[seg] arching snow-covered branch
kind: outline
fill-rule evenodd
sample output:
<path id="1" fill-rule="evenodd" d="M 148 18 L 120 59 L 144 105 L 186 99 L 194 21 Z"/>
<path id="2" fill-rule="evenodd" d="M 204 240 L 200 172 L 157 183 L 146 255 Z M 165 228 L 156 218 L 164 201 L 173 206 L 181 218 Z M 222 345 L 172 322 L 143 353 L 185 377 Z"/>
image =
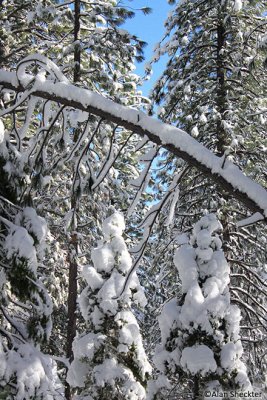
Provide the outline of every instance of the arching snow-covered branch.
<path id="1" fill-rule="evenodd" d="M 143 136 L 147 136 L 152 142 L 162 146 L 200 170 L 215 181 L 219 187 L 227 191 L 254 213 L 259 213 L 256 220 L 267 219 L 267 191 L 260 185 L 243 174 L 239 168 L 229 161 L 217 156 L 185 132 L 173 126 L 161 122 L 137 110 L 126 107 L 89 90 L 72 85 L 68 81 L 64 80 L 57 82 L 51 80 L 45 79 L 43 75 L 34 76 L 24 72 L 23 77 L 19 77 L 15 72 L 9 72 L 4 70 L 0 70 L 0 84 L 3 88 L 13 90 L 17 92 L 23 92 L 23 100 L 30 96 L 36 96 L 45 99 L 55 101 L 63 105 L 89 112 L 115 123 Z M 3 109 L 0 116 L 12 110 L 10 109 Z"/>

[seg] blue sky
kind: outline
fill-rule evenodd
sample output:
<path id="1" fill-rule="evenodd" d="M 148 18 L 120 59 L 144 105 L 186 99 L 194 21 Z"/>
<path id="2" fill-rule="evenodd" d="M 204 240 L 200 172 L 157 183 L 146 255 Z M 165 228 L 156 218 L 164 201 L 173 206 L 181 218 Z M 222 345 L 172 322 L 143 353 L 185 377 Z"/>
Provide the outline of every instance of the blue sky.
<path id="1" fill-rule="evenodd" d="M 136 16 L 132 19 L 127 21 L 124 28 L 136 35 L 141 39 L 148 43 L 145 49 L 145 62 L 137 64 L 136 73 L 141 76 L 144 76 L 144 66 L 152 57 L 154 47 L 162 38 L 165 31 L 164 26 L 164 22 L 171 8 L 168 4 L 166 0 L 135 0 L 128 3 L 130 7 L 137 9 L 147 6 L 153 9 L 152 14 L 146 15 L 139 11 L 136 11 Z M 152 87 L 154 82 L 160 75 L 164 67 L 166 61 L 162 60 L 153 65 L 153 74 L 150 80 L 144 83 L 142 90 L 145 96 L 147 95 Z"/>

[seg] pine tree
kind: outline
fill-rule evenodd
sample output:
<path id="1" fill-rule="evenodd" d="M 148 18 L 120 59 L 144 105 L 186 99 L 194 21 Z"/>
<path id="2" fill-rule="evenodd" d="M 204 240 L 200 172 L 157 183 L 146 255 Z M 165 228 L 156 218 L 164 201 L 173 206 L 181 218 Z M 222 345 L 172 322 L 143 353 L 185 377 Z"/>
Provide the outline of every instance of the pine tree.
<path id="1" fill-rule="evenodd" d="M 53 102 L 38 102 L 32 97 L 26 107 L 5 122 L 11 134 L 15 136 L 14 147 L 17 151 L 11 163 L 20 163 L 20 170 L 24 171 L 25 179 L 20 200 L 34 206 L 47 219 L 53 238 L 50 255 L 46 260 L 51 276 L 46 282 L 55 298 L 53 311 L 54 329 L 47 349 L 63 361 L 65 351 L 68 358 L 72 359 L 72 342 L 76 332 L 76 313 L 78 260 L 81 251 L 89 257 L 91 244 L 100 231 L 97 220 L 101 219 L 108 203 L 120 201 L 123 208 L 128 201 L 128 195 L 126 191 L 121 192 L 121 188 L 126 185 L 123 171 L 132 174 L 130 163 L 137 163 L 132 156 L 127 164 L 128 154 L 124 148 L 125 144 L 133 140 L 132 135 L 102 120 L 88 114 L 57 107 Z M 93 2 L 72 1 L 65 4 L 55 1 L 30 2 L 21 7 L 20 2 L 4 2 L 1 11 L 2 20 L 6 22 L 1 25 L 3 42 L 5 49 L 1 62 L 7 69 L 17 68 L 18 74 L 31 70 L 39 76 L 60 80 L 71 81 L 118 100 L 123 103 L 139 106 L 143 100 L 135 88 L 139 78 L 132 72 L 134 68 L 133 62 L 135 58 L 141 59 L 144 43 L 134 36 L 119 28 L 126 18 L 133 16 L 133 12 L 113 2 L 106 2 L 99 5 Z M 3 97 L 4 106 L 13 101 L 12 95 L 6 93 Z M 48 62 L 41 54 L 47 55 L 58 64 L 59 68 Z M 68 321 L 67 343 L 59 339 L 64 337 L 65 325 Z M 69 289 L 65 277 L 69 268 Z M 32 54 L 27 59 L 19 63 L 28 52 Z M 67 384 L 66 395 L 70 399 L 70 389 Z M 85 234 L 90 241 L 82 241 Z M 56 296 L 62 292 L 61 301 Z M 109 188 L 114 188 L 112 197 Z M 63 306 L 68 301 L 68 307 Z"/>
<path id="2" fill-rule="evenodd" d="M 175 253 L 174 262 L 180 276 L 182 285 L 182 299 L 174 298 L 165 305 L 159 319 L 162 340 L 162 344 L 158 346 L 155 356 L 156 365 L 163 375 L 151 386 L 151 399 L 164 398 L 166 388 L 162 388 L 163 384 L 170 386 L 168 381 L 164 382 L 164 374 L 171 374 L 176 373 L 177 384 L 175 390 L 176 396 L 183 391 L 191 393 L 192 399 L 199 399 L 207 391 L 227 392 L 231 390 L 245 391 L 251 388 L 244 363 L 240 359 L 243 351 L 239 333 L 241 316 L 238 307 L 230 303 L 229 281 L 230 269 L 222 250 L 222 243 L 218 235 L 222 228 L 215 215 L 210 214 L 203 217 L 195 224 L 189 243 L 182 244 Z M 182 241 L 186 242 L 184 236 Z"/>
<path id="3" fill-rule="evenodd" d="M 166 22 L 166 35 L 155 51 L 154 62 L 165 53 L 170 56 L 165 70 L 156 84 L 152 95 L 154 103 L 160 105 L 158 111 L 160 118 L 182 128 L 221 156 L 223 168 L 227 168 L 228 159 L 234 161 L 245 172 L 260 182 L 264 182 L 266 163 L 263 155 L 266 142 L 264 135 L 265 119 L 264 115 L 266 92 L 264 65 L 266 47 L 264 43 L 266 19 L 264 2 L 218 1 L 182 1 L 175 5 Z M 185 163 L 162 150 L 158 165 L 160 169 L 156 179 L 157 185 L 161 185 L 163 194 L 172 177 L 172 172 L 183 174 L 179 184 L 180 194 L 175 213 L 174 229 L 179 232 L 189 230 L 192 219 L 196 220 L 203 209 L 217 213 L 223 225 L 223 247 L 232 271 L 231 288 L 232 299 L 242 309 L 243 317 L 247 317 L 242 328 L 243 345 L 250 366 L 249 371 L 254 376 L 255 382 L 261 380 L 259 370 L 259 360 L 263 354 L 262 334 L 265 330 L 264 310 L 266 287 L 262 280 L 266 260 L 264 228 L 246 227 L 242 229 L 236 227 L 236 220 L 247 216 L 247 212 L 224 191 L 218 196 L 214 183 L 207 182 L 201 173 L 190 168 Z M 254 325 L 257 326 L 256 347 L 252 344 L 256 338 L 250 335 Z M 175 235 L 167 237 L 171 247 Z M 253 305 L 257 305 L 257 313 L 252 312 Z"/>
<path id="4" fill-rule="evenodd" d="M 87 295 L 93 296 L 97 307 L 103 306 L 109 323 L 112 304 L 118 310 L 111 331 L 106 332 L 106 342 L 98 341 L 98 330 L 107 327 L 89 319 L 82 306 L 85 322 L 81 320 L 76 310 L 77 276 L 80 266 L 91 263 L 91 247 L 102 235 L 99 221 L 103 219 L 108 205 L 115 205 L 126 210 L 133 194 L 126 191 L 129 178 L 135 178 L 138 170 L 134 147 L 143 150 L 144 142 L 120 127 L 90 113 L 76 110 L 76 104 L 62 105 L 55 101 L 33 96 L 22 98 L 28 92 L 17 93 L 4 89 L 1 93 L 5 116 L 6 140 L 0 172 L 4 182 L 9 181 L 9 185 L 1 189 L 5 205 L 12 201 L 12 212 L 5 206 L 3 244 L 13 229 L 25 228 L 34 241 L 34 234 L 24 215 L 24 208 L 36 216 L 34 209 L 47 220 L 51 232 L 52 242 L 43 262 L 51 274 L 50 280 L 45 273 L 37 273 L 34 279 L 45 282 L 54 298 L 54 328 L 49 343 L 41 343 L 41 358 L 50 362 L 44 353 L 53 353 L 65 365 L 72 362 L 67 381 L 76 386 L 79 397 L 99 396 L 100 386 L 105 383 L 93 376 L 111 364 L 118 373 L 114 378 L 118 386 L 113 396 L 122 391 L 124 397 L 129 395 L 125 379 L 117 379 L 124 371 L 136 395 L 144 398 L 145 370 L 140 374 L 140 353 L 138 326 L 130 308 L 131 292 L 126 289 L 120 299 L 109 298 L 110 304 L 103 304 L 103 287 L 91 288 L 92 279 L 81 297 L 86 303 Z M 124 104 L 141 107 L 143 99 L 135 89 L 138 79 L 132 72 L 136 49 L 140 56 L 142 43 L 118 27 L 125 17 L 132 15 L 118 3 L 106 2 L 99 4 L 76 0 L 67 4 L 47 1 L 26 3 L 28 8 L 21 8 L 19 2 L 3 3 L 4 33 L 5 41 L 11 40 L 7 32 L 14 32 L 16 52 L 12 53 L 6 44 L 1 57 L 6 69 L 16 70 L 18 80 L 30 89 L 35 82 L 62 82 L 66 89 L 73 80 L 78 87 L 84 86 Z M 161 279 L 161 288 L 154 284 L 152 274 L 141 271 L 145 281 L 157 289 L 157 304 L 161 305 L 179 288 L 176 276 L 175 288 L 170 281 L 175 275 L 173 269 L 169 272 L 172 253 L 177 246 L 176 236 L 179 231 L 188 231 L 192 221 L 202 212 L 202 208 L 218 209 L 224 225 L 224 237 L 230 237 L 226 245 L 232 248 L 232 262 L 240 266 L 235 278 L 237 283 L 231 290 L 235 301 L 245 309 L 251 322 L 246 328 L 248 333 L 255 321 L 259 321 L 261 331 L 264 319 L 263 294 L 264 278 L 258 271 L 264 263 L 264 237 L 255 240 L 249 230 L 243 236 L 233 228 L 232 218 L 224 200 L 213 194 L 201 175 L 196 175 L 179 160 L 175 160 L 160 150 L 161 173 L 152 174 L 152 189 L 138 205 L 138 213 L 131 217 L 133 230 L 130 236 L 134 243 L 140 235 L 137 225 L 146 210 L 149 210 L 140 226 L 144 231 L 143 241 L 131 252 L 136 255 L 135 264 L 121 274 L 127 289 L 132 285 L 131 274 L 142 258 L 147 266 L 158 260 L 153 267 Z M 227 166 L 227 158 L 231 157 L 225 131 L 218 122 L 224 112 L 222 108 L 213 128 L 219 129 L 218 140 L 205 142 L 220 154 L 226 149 L 221 163 Z M 94 249 L 92 256 L 94 267 L 83 268 L 85 281 L 94 272 L 106 288 L 112 287 L 118 268 L 117 260 L 110 276 L 106 277 L 97 263 Z M 146 177 L 159 150 L 155 145 L 143 158 L 149 168 L 145 168 L 135 183 L 138 192 L 134 206 L 149 181 Z M 104 345 L 115 339 L 116 348 L 93 369 L 98 361 L 88 346 L 94 343 L 105 353 Z M 46 320 L 42 318 L 42 308 L 33 308 L 33 318 L 42 319 L 34 335 L 37 348 L 42 341 Z M 255 371 L 259 370 L 259 358 L 263 348 L 249 354 L 249 345 L 245 354 Z M 41 396 L 48 374 L 41 383 L 37 380 L 34 389 L 27 384 L 28 395 Z M 112 247 L 113 239 L 107 235 L 98 250 L 101 254 Z M 20 48 L 20 36 L 16 29 L 15 17 L 21 23 L 20 31 L 28 48 Z M 133 328 L 138 339 L 131 348 L 128 341 Z M 160 202 L 149 209 L 146 199 L 154 197 Z M 255 98 L 262 119 L 264 100 Z M 65 393 L 66 400 L 72 399 L 71 387 L 67 382 Z M 18 56 L 23 56 L 30 48 L 33 54 L 18 63 Z M 41 284 L 37 301 L 43 301 L 45 290 Z M 112 379 L 106 383 L 103 392 L 114 389 Z M 77 365 L 83 373 L 80 381 L 74 376 Z M 244 81 L 252 87 L 254 83 L 252 73 Z M 90 378 L 95 383 L 95 393 L 90 393 Z M 58 66 L 40 54 L 34 54 L 36 50 L 50 57 Z M 242 97 L 239 109 L 245 109 L 246 99 Z M 214 88 L 224 97 L 219 82 Z M 77 330 L 77 337 L 73 346 L 75 357 L 73 362 L 72 343 Z M 257 263 L 254 262 L 254 242 L 257 249 Z M 248 276 L 243 277 L 244 286 L 240 285 L 240 280 L 248 268 Z M 12 386 L 12 396 L 20 389 Z M 136 309 L 135 314 L 143 318 L 143 313 Z M 248 234 L 253 245 L 247 246 Z M 67 341 L 63 338 L 68 324 Z M 60 371 L 64 383 L 66 372 Z M 86 360 L 82 359 L 83 349 L 87 355 Z M 246 109 L 256 110 L 252 103 Z M 14 308 L 14 315 L 20 316 L 20 312 Z M 32 263 L 30 256 L 26 272 Z M 29 71 L 33 80 L 27 81 Z M 122 299 L 126 308 L 120 309 Z M 246 215 L 239 207 L 237 212 Z M 257 303 L 257 313 L 252 310 Z M 64 306 L 68 296 L 68 307 Z M 265 41 L 260 37 L 262 47 Z M 21 354 L 15 347 L 15 354 Z M 255 35 L 261 34 L 257 28 Z M 258 115 L 250 116 L 258 120 Z M 181 207 L 177 213 L 177 203 Z M 55 374 L 52 380 L 57 383 Z M 89 333 L 91 328 L 97 332 Z M 249 144 L 249 135 L 245 138 Z M 96 289 L 99 294 L 92 293 Z"/>
<path id="5" fill-rule="evenodd" d="M 159 112 L 161 118 L 176 124 L 209 146 L 222 155 L 227 150 L 237 159 L 242 149 L 250 151 L 251 161 L 257 154 L 256 146 L 262 146 L 263 132 L 263 120 L 251 114 L 260 112 L 265 91 L 264 84 L 264 67 L 263 63 L 264 57 L 261 46 L 264 40 L 264 31 L 263 27 L 265 22 L 263 2 L 257 1 L 252 4 L 234 0 L 226 2 L 217 1 L 197 2 L 184 1 L 177 4 L 172 13 L 166 22 L 166 39 L 156 51 L 155 58 L 167 53 L 170 57 L 167 67 L 154 89 L 154 101 L 162 104 L 163 108 Z M 255 150 L 249 149 L 253 136 Z M 247 114 L 245 118 L 240 118 L 245 110 Z"/>
<path id="6" fill-rule="evenodd" d="M 0 249 L 1 255 L 0 284 L 1 288 L 0 307 L 0 360 L 1 368 L 0 375 L 1 399 L 22 399 L 29 400 L 33 398 L 40 399 L 59 398 L 62 394 L 62 387 L 58 379 L 56 365 L 50 356 L 42 353 L 40 347 L 45 345 L 49 339 L 52 327 L 51 323 L 52 303 L 45 286 L 46 272 L 43 263 L 47 249 L 48 231 L 46 221 L 36 213 L 34 208 L 27 206 L 20 205 L 18 200 L 21 195 L 22 185 L 25 175 L 19 168 L 15 171 L 13 162 L 15 154 L 14 148 L 8 139 L 8 135 L 1 120 L 1 134 L 0 155 L 2 165 L 1 174 L 2 181 L 1 196 L 1 211 L 0 220 L 1 230 Z"/>
<path id="7" fill-rule="evenodd" d="M 92 252 L 93 266 L 87 265 L 83 267 L 82 275 L 86 280 L 87 285 L 79 297 L 80 308 L 87 325 L 86 331 L 76 338 L 73 345 L 74 353 L 74 360 L 68 373 L 68 382 L 74 387 L 85 388 L 80 390 L 79 399 L 87 398 L 96 399 L 145 399 L 145 387 L 151 368 L 147 360 L 142 343 L 137 320 L 133 313 L 131 302 L 145 304 L 145 299 L 136 274 L 134 274 L 122 296 L 121 293 L 126 276 L 131 268 L 132 262 L 122 235 L 125 228 L 124 221 L 122 214 L 115 212 L 103 222 L 103 234 L 104 238 Z"/>

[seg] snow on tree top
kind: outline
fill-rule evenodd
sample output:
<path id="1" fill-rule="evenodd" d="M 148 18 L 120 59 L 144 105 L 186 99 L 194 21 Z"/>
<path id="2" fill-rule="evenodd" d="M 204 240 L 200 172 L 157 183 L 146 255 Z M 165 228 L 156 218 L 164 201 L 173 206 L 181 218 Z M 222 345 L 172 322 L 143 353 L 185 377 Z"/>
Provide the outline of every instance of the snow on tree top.
<path id="1" fill-rule="evenodd" d="M 103 233 L 105 238 L 109 239 L 110 237 L 117 236 L 121 236 L 123 232 L 125 229 L 125 224 L 123 215 L 118 212 L 115 212 L 103 222 Z"/>

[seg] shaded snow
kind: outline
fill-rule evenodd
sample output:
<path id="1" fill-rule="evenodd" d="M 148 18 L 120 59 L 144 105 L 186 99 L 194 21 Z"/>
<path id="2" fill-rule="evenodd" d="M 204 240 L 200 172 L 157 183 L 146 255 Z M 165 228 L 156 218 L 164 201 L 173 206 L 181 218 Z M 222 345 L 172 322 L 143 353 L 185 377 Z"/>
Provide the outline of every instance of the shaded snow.
<path id="1" fill-rule="evenodd" d="M 4 132 L 5 130 L 4 125 L 1 119 L 0 120 L 0 143 L 2 143 L 4 139 Z"/>
<path id="2" fill-rule="evenodd" d="M 12 349 L 5 355 L 0 342 L 0 380 L 8 381 L 13 380 L 13 384 L 16 388 L 16 400 L 27 400 L 31 398 L 35 398 L 37 394 L 45 400 L 59 399 L 63 394 L 63 389 L 59 382 L 56 372 L 56 368 L 55 364 L 49 356 L 43 354 L 30 344 L 22 344 L 16 349 Z M 16 376 L 16 380 L 14 380 L 14 376 Z"/>
<path id="3" fill-rule="evenodd" d="M 29 235 L 28 231 L 23 227 L 13 225 L 10 232 L 7 236 L 4 245 L 6 252 L 6 257 L 11 260 L 13 257 L 17 257 L 21 259 L 24 259 L 29 261 L 28 265 L 34 273 L 36 273 L 37 265 L 37 260 L 36 251 L 34 246 L 34 242 L 33 238 Z"/>
<path id="4" fill-rule="evenodd" d="M 188 347 L 184 348 L 182 352 L 181 362 L 181 366 L 187 370 L 192 374 L 195 375 L 199 373 L 203 376 L 209 373 L 216 371 L 217 367 L 216 361 L 215 361 L 213 352 L 210 348 L 205 345 L 195 345 L 197 346 Z"/>

